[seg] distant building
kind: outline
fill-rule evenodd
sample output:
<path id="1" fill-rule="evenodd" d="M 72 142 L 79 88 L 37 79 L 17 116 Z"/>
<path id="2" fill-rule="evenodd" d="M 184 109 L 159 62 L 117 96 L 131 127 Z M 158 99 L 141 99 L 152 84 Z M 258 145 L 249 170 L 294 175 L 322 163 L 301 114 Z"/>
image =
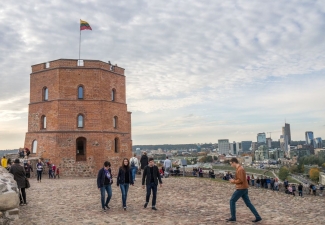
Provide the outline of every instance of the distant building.
<path id="1" fill-rule="evenodd" d="M 229 154 L 229 139 L 219 139 L 218 142 L 219 154 L 225 154 L 225 155 Z"/>
<path id="2" fill-rule="evenodd" d="M 230 149 L 229 147 L 230 151 L 229 153 L 235 155 L 237 154 L 236 143 L 234 140 L 232 144 L 231 142 L 229 145 Z"/>
<path id="3" fill-rule="evenodd" d="M 288 137 L 285 135 L 280 135 L 280 146 L 281 150 L 283 150 L 287 155 L 289 148 L 288 141 Z"/>
<path id="4" fill-rule="evenodd" d="M 284 151 L 279 148 L 275 148 L 277 149 L 269 149 L 269 159 L 277 160 L 281 158 L 284 158 Z"/>
<path id="5" fill-rule="evenodd" d="M 282 129 L 282 134 L 286 136 L 287 136 L 288 144 L 291 144 L 291 137 L 290 124 L 285 123 L 285 125 Z"/>
<path id="6" fill-rule="evenodd" d="M 252 142 L 253 141 L 242 141 L 241 144 L 243 153 L 244 152 L 249 152 L 251 148 Z"/>
<path id="7" fill-rule="evenodd" d="M 242 143 L 241 142 L 237 142 L 236 145 L 236 149 L 238 155 L 241 150 L 242 152 Z"/>
<path id="8" fill-rule="evenodd" d="M 256 142 L 252 142 L 251 144 L 251 148 L 252 152 L 256 151 L 258 148 L 258 143 Z"/>
<path id="9" fill-rule="evenodd" d="M 290 157 L 291 159 L 295 157 L 295 156 L 299 158 L 302 157 L 311 155 L 310 154 L 310 150 L 308 149 L 292 149 L 294 150 L 290 150 Z"/>
<path id="10" fill-rule="evenodd" d="M 265 132 L 263 133 L 258 133 L 257 136 L 257 143 L 266 143 L 266 136 Z"/>
<path id="11" fill-rule="evenodd" d="M 320 137 L 318 137 L 314 139 L 314 148 L 322 148 L 323 147 L 322 138 Z"/>
<path id="12" fill-rule="evenodd" d="M 244 156 L 240 159 L 242 159 L 242 164 L 247 165 L 251 165 L 252 163 L 252 156 Z"/>
<path id="13" fill-rule="evenodd" d="M 269 151 L 267 146 L 266 145 L 262 145 L 257 148 L 259 149 L 255 151 L 255 160 L 258 161 L 262 161 L 266 159 L 269 159 Z"/>
<path id="14" fill-rule="evenodd" d="M 306 131 L 305 134 L 306 145 L 313 145 L 314 135 L 312 131 Z"/>
<path id="15" fill-rule="evenodd" d="M 270 138 L 266 138 L 266 143 L 269 148 L 273 147 L 272 146 L 272 139 Z"/>

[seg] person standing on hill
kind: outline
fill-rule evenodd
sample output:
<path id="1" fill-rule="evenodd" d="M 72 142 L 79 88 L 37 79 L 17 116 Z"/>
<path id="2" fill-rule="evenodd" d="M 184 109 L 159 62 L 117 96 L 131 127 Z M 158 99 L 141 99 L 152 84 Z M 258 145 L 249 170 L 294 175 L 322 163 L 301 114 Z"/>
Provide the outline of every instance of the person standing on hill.
<path id="1" fill-rule="evenodd" d="M 231 166 L 236 169 L 236 172 L 235 179 L 230 179 L 229 182 L 236 185 L 236 190 L 233 194 L 230 200 L 230 206 L 231 218 L 230 218 L 225 221 L 229 222 L 236 221 L 236 203 L 239 198 L 242 198 L 247 207 L 249 208 L 256 218 L 251 222 L 257 222 L 262 220 L 262 219 L 253 205 L 250 201 L 249 197 L 248 196 L 248 184 L 245 170 L 244 169 L 239 163 L 238 159 L 236 158 L 231 158 L 230 163 Z"/>
<path id="2" fill-rule="evenodd" d="M 162 187 L 162 182 L 161 177 L 159 173 L 158 167 L 154 164 L 154 159 L 152 158 L 149 159 L 149 163 L 144 169 L 142 179 L 142 186 L 144 190 L 146 184 L 146 201 L 144 205 L 144 208 L 146 208 L 149 202 L 149 201 L 152 189 L 153 196 L 152 201 L 152 210 L 157 210 L 156 206 L 156 202 L 157 190 L 158 182 L 160 183 L 160 187 Z"/>
<path id="3" fill-rule="evenodd" d="M 136 174 L 138 170 L 139 166 L 139 162 L 137 156 L 136 158 L 136 154 L 135 152 L 133 157 L 131 157 L 130 162 L 132 174 L 132 178 L 134 182 L 136 179 Z"/>
<path id="4" fill-rule="evenodd" d="M 169 159 L 167 155 L 165 162 L 164 160 L 165 175 L 165 177 L 168 177 L 169 176 L 169 172 L 172 167 L 172 163 L 170 159 Z"/>
<path id="5" fill-rule="evenodd" d="M 31 165 L 30 166 L 30 162 L 29 159 L 25 165 L 24 163 L 25 174 L 26 172 L 26 178 L 30 178 L 30 172 L 33 172 L 33 169 Z"/>
<path id="6" fill-rule="evenodd" d="M 20 193 L 22 194 L 19 195 L 20 199 L 20 205 L 25 205 L 27 204 L 26 199 L 26 190 L 25 192 L 26 184 L 26 174 L 24 169 L 20 164 L 20 160 L 15 158 L 14 165 L 12 165 L 9 171 L 10 174 L 11 172 L 14 176 L 14 179 L 17 183 L 17 185 L 20 190 Z"/>
<path id="7" fill-rule="evenodd" d="M 134 183 L 132 177 L 129 160 L 128 158 L 124 158 L 122 164 L 122 165 L 119 169 L 118 175 L 117 178 L 117 186 L 120 186 L 122 197 L 122 202 L 124 210 L 126 210 L 127 206 L 126 207 L 127 196 L 130 183 L 133 187 Z"/>
<path id="8" fill-rule="evenodd" d="M 6 170 L 7 166 L 7 160 L 5 156 L 3 156 L 1 160 L 1 164 L 3 168 L 4 167 Z"/>
<path id="9" fill-rule="evenodd" d="M 303 185 L 300 183 L 299 182 L 298 188 L 298 192 L 299 196 L 303 197 Z"/>
<path id="10" fill-rule="evenodd" d="M 146 152 L 143 152 L 143 154 L 140 160 L 141 168 L 141 172 L 143 172 L 143 169 L 146 168 L 144 167 L 148 165 L 148 157 Z"/>
<path id="11" fill-rule="evenodd" d="M 112 189 L 111 185 L 113 182 L 110 166 L 111 166 L 110 162 L 106 161 L 104 163 L 104 167 L 99 170 L 97 178 L 97 186 L 100 191 L 101 195 L 101 199 L 102 211 L 105 212 L 106 212 L 106 208 L 109 209 L 111 208 L 108 205 L 112 196 Z M 107 197 L 105 202 L 105 191 L 106 191 L 108 196 Z"/>
<path id="12" fill-rule="evenodd" d="M 37 176 L 37 181 L 40 182 L 41 182 L 42 174 L 44 165 L 42 161 L 40 160 L 42 159 L 38 159 L 38 163 L 36 164 Z"/>

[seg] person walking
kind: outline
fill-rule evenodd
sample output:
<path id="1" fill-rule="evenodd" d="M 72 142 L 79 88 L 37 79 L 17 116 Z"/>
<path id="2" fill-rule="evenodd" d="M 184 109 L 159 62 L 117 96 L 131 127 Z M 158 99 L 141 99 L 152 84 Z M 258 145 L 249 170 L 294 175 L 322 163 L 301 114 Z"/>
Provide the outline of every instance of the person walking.
<path id="1" fill-rule="evenodd" d="M 20 165 L 20 160 L 15 158 L 14 165 L 12 165 L 9 171 L 10 174 L 11 172 L 14 176 L 14 179 L 17 183 L 17 185 L 20 190 L 20 196 L 19 194 L 20 200 L 20 205 L 27 205 L 26 196 L 26 190 L 25 192 L 26 184 L 26 174 L 23 166 Z"/>
<path id="2" fill-rule="evenodd" d="M 42 174 L 44 165 L 42 161 L 40 160 L 42 159 L 38 159 L 38 163 L 36 164 L 37 176 L 37 181 L 40 182 L 41 182 Z"/>
<path id="3" fill-rule="evenodd" d="M 31 165 L 30 166 L 30 162 L 29 159 L 25 165 L 24 163 L 24 169 L 26 174 L 26 178 L 30 178 L 30 172 L 33 172 L 33 169 Z"/>
<path id="4" fill-rule="evenodd" d="M 155 165 L 153 157 L 149 159 L 149 163 L 144 169 L 142 179 L 142 186 L 144 190 L 146 184 L 146 201 L 144 205 L 144 208 L 146 208 L 150 200 L 151 190 L 153 195 L 152 202 L 152 210 L 157 210 L 156 205 L 157 190 L 158 182 L 159 182 L 161 188 L 162 186 L 162 181 L 160 176 L 159 173 L 158 167 Z"/>
<path id="5" fill-rule="evenodd" d="M 274 181 L 274 190 L 279 191 L 279 183 L 278 178 L 275 178 Z"/>
<path id="6" fill-rule="evenodd" d="M 139 162 L 137 156 L 136 158 L 136 153 L 134 153 L 134 155 L 130 160 L 132 175 L 133 182 L 134 181 L 136 181 L 136 174 L 138 170 L 139 166 Z"/>
<path id="7" fill-rule="evenodd" d="M 172 163 L 170 159 L 169 159 L 167 155 L 165 162 L 164 160 L 165 175 L 165 177 L 168 177 L 169 176 L 169 172 L 172 167 Z"/>
<path id="8" fill-rule="evenodd" d="M 111 166 L 110 162 L 106 161 L 105 160 L 103 168 L 100 169 L 97 176 L 97 186 L 100 191 L 101 197 L 101 201 L 102 211 L 105 212 L 106 212 L 106 208 L 109 209 L 111 208 L 108 205 L 112 196 L 112 189 L 111 185 L 113 182 L 110 166 Z M 107 197 L 105 202 L 105 191 L 106 191 L 108 196 Z"/>
<path id="9" fill-rule="evenodd" d="M 122 165 L 119 169 L 117 179 L 117 186 L 120 186 L 121 191 L 122 195 L 122 204 L 125 211 L 127 207 L 126 205 L 128 189 L 129 189 L 129 184 L 134 185 L 134 183 L 132 177 L 129 160 L 126 158 L 124 158 L 122 164 Z"/>
<path id="10" fill-rule="evenodd" d="M 53 178 L 52 168 L 53 164 L 50 162 L 52 161 L 48 161 L 47 163 L 49 171 L 48 169 L 48 171 L 49 179 Z"/>
<path id="11" fill-rule="evenodd" d="M 141 167 L 141 174 L 143 171 L 144 167 L 148 165 L 148 157 L 146 152 L 143 152 L 143 156 L 142 154 L 140 161 Z"/>
<path id="12" fill-rule="evenodd" d="M 242 198 L 246 205 L 251 211 L 254 215 L 256 219 L 251 222 L 257 222 L 262 220 L 261 216 L 260 216 L 248 197 L 248 186 L 249 188 L 247 181 L 246 173 L 244 169 L 239 163 L 238 159 L 236 158 L 231 158 L 230 161 L 230 165 L 237 170 L 236 171 L 235 179 L 230 179 L 229 182 L 236 185 L 236 190 L 233 194 L 230 200 L 230 207 L 231 217 L 225 221 L 228 221 L 226 222 L 236 221 L 236 203 L 239 198 Z"/>

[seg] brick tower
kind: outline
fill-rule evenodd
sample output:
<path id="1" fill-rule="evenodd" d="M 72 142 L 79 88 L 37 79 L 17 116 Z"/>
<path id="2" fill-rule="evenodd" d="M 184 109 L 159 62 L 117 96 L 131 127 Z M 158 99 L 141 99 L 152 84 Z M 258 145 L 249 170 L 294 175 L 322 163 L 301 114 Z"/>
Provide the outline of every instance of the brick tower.
<path id="1" fill-rule="evenodd" d="M 60 168 L 61 175 L 78 176 L 88 176 L 97 175 L 98 169 L 102 167 L 105 160 L 111 161 L 112 171 L 116 175 L 116 170 L 122 163 L 124 157 L 130 158 L 132 153 L 131 126 L 131 112 L 127 112 L 124 69 L 98 60 L 83 60 L 59 59 L 50 62 L 33 65 L 30 77 L 30 99 L 28 121 L 28 131 L 25 138 L 25 147 L 31 148 L 31 154 L 37 157 L 41 157 L 50 161 Z"/>

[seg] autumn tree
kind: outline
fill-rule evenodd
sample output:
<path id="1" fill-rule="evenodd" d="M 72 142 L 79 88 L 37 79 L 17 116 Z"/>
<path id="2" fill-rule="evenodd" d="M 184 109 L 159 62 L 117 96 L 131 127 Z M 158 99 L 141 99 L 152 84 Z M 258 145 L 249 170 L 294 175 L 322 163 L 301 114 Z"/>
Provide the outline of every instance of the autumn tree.
<path id="1" fill-rule="evenodd" d="M 316 182 L 319 180 L 319 174 L 320 172 L 318 168 L 311 168 L 309 171 L 309 175 L 310 179 Z"/>
<path id="2" fill-rule="evenodd" d="M 288 179 L 287 178 L 289 175 L 289 170 L 286 166 L 282 166 L 279 171 L 279 178 L 282 180 Z"/>

